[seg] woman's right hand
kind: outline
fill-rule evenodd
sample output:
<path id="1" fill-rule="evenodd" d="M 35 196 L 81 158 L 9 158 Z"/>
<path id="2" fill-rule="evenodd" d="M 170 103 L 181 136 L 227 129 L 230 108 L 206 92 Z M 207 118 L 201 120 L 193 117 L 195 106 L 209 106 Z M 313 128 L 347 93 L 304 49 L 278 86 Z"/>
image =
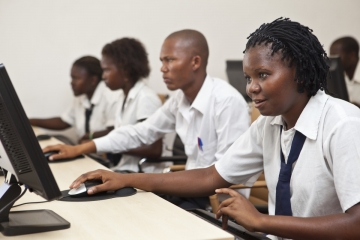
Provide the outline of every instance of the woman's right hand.
<path id="1" fill-rule="evenodd" d="M 77 188 L 79 187 L 81 183 L 83 183 L 88 180 L 92 180 L 97 179 L 102 181 L 103 183 L 99 185 L 92 187 L 88 190 L 88 194 L 94 194 L 100 192 L 109 191 L 113 191 L 121 188 L 126 187 L 124 182 L 125 178 L 123 177 L 130 174 L 122 174 L 106 170 L 102 170 L 101 169 L 93 171 L 83 174 L 79 177 L 70 185 L 70 189 Z"/>

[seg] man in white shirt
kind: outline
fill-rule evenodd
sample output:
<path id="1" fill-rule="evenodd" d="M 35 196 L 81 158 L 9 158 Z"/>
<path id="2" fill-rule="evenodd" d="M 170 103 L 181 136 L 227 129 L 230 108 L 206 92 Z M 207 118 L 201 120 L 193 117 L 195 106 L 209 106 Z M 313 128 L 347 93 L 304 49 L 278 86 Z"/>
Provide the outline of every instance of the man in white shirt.
<path id="1" fill-rule="evenodd" d="M 345 74 L 345 79 L 349 96 L 349 100 L 354 104 L 360 107 L 360 79 L 356 79 L 356 69 L 359 59 L 359 45 L 355 38 L 349 37 L 343 37 L 336 40 L 331 44 L 330 51 L 330 55 L 336 55 L 340 56 L 341 62 L 343 66 Z"/>
<path id="2" fill-rule="evenodd" d="M 207 73 L 206 69 L 209 52 L 206 39 L 201 33 L 193 30 L 182 30 L 171 34 L 165 40 L 162 46 L 160 57 L 162 64 L 161 69 L 165 83 L 170 90 L 179 90 L 161 108 L 145 121 L 136 125 L 119 128 L 114 130 L 105 137 L 88 143 L 73 147 L 60 145 L 45 148 L 44 151 L 58 150 L 59 154 L 53 156 L 53 160 L 75 156 L 79 154 L 99 151 L 110 152 L 120 152 L 137 147 L 143 144 L 149 144 L 175 130 L 184 144 L 185 152 L 188 157 L 186 169 L 202 168 L 210 166 L 219 160 L 237 138 L 248 129 L 250 121 L 246 102 L 240 93 L 223 80 L 210 77 Z M 177 203 L 184 208 L 193 207 L 205 208 L 208 203 L 208 198 L 200 198 L 189 204 L 186 198 Z"/>

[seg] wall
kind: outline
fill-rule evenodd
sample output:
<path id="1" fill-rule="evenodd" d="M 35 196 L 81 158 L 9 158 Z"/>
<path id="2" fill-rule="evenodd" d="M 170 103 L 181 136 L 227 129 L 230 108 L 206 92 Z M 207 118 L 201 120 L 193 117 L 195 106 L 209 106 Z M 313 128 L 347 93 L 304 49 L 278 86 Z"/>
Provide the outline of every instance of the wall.
<path id="1" fill-rule="evenodd" d="M 161 76 L 159 56 L 161 45 L 165 37 L 174 31 L 186 28 L 197 29 L 207 37 L 210 47 L 209 74 L 226 79 L 225 68 L 225 59 L 242 59 L 247 36 L 263 23 L 271 21 L 281 16 L 288 17 L 310 27 L 328 50 L 333 39 L 349 34 L 360 40 L 360 0 L 317 0 L 287 1 L 277 0 L 265 1 L 255 0 L 251 1 L 229 0 L 160 0 L 146 1 L 104 0 L 100 1 L 74 0 L 51 1 L 45 0 L 0 0 L 0 62 L 4 63 L 27 113 L 31 117 L 49 117 L 59 115 L 71 101 L 72 96 L 69 73 L 73 61 L 81 56 L 90 54 L 99 57 L 103 45 L 118 38 L 129 36 L 140 39 L 147 48 L 152 71 L 148 85 L 161 94 L 168 92 Z"/>

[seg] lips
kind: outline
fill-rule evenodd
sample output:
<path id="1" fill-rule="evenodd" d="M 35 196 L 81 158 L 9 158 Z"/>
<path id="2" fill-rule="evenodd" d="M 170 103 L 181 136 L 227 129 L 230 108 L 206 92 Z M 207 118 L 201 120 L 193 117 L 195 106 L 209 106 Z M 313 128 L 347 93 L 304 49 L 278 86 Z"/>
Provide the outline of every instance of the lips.
<path id="1" fill-rule="evenodd" d="M 264 99 L 254 99 L 253 102 L 254 102 L 254 106 L 255 108 L 259 108 L 263 106 L 266 102 L 266 100 Z"/>

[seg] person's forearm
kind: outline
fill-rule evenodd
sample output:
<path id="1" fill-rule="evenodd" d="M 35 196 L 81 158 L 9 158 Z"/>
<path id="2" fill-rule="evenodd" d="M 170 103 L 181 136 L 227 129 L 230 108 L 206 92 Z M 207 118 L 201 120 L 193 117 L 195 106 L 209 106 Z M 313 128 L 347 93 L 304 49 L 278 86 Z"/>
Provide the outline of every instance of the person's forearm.
<path id="1" fill-rule="evenodd" d="M 153 158 L 157 158 L 161 157 L 162 151 L 162 139 L 157 140 L 157 141 L 150 145 L 144 145 L 140 147 L 133 149 L 130 150 L 122 153 L 127 154 L 142 157 Z"/>
<path id="2" fill-rule="evenodd" d="M 223 179 L 221 177 L 217 172 L 214 166 L 202 169 L 198 169 L 162 174 L 127 174 L 125 181 L 126 186 L 133 187 L 148 191 L 186 197 L 193 197 L 214 195 L 215 189 L 230 186 L 230 184 Z"/>
<path id="3" fill-rule="evenodd" d="M 92 134 L 92 138 L 90 139 L 93 139 L 105 136 L 114 129 L 113 127 L 109 127 L 105 130 L 95 132 Z"/>
<path id="4" fill-rule="evenodd" d="M 360 212 L 359 209 L 350 209 L 347 213 L 343 213 L 325 216 L 323 217 L 305 218 L 281 216 L 272 216 L 264 215 L 255 230 L 286 238 L 299 239 L 360 239 L 359 220 L 358 216 Z M 355 206 L 352 208 L 360 208 Z"/>
<path id="5" fill-rule="evenodd" d="M 97 151 L 95 143 L 93 141 L 89 141 L 91 142 L 87 142 L 79 145 L 74 146 L 76 150 L 77 155 L 93 153 L 96 153 Z"/>
<path id="6" fill-rule="evenodd" d="M 61 118 L 57 117 L 56 118 L 42 119 L 29 119 L 31 125 L 34 126 L 40 127 L 53 130 L 63 130 L 67 128 L 71 127 L 68 123 L 64 122 Z"/>

